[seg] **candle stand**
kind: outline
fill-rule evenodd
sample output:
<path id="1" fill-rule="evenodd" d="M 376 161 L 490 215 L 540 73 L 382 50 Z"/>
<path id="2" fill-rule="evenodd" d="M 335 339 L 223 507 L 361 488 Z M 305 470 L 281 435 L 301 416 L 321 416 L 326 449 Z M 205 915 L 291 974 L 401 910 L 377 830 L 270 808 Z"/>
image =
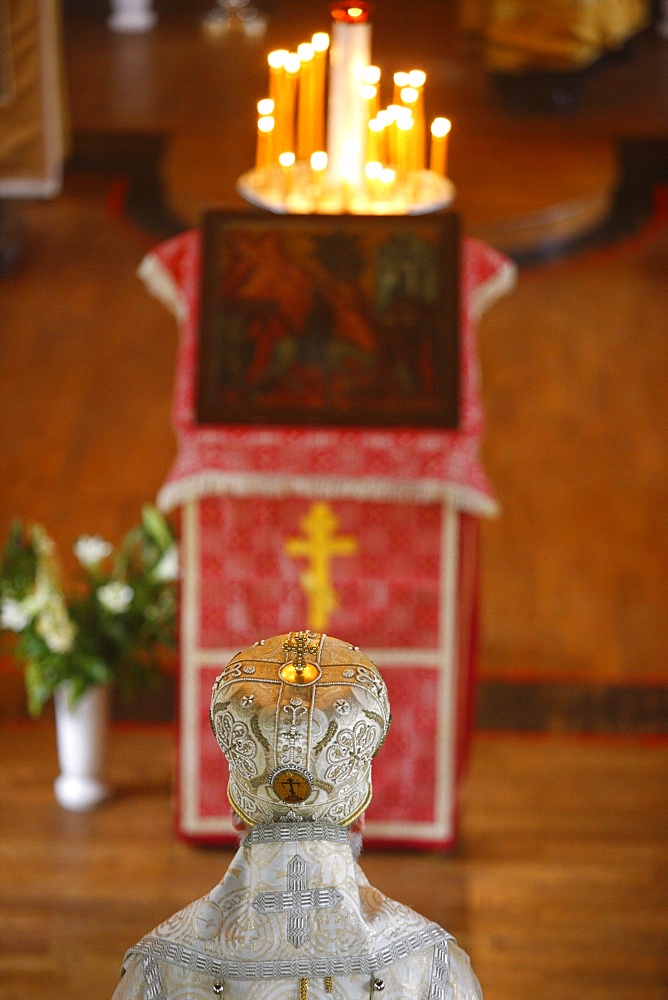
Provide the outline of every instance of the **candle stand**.
<path id="1" fill-rule="evenodd" d="M 393 178 L 385 183 L 381 177 L 368 179 L 366 183 L 356 187 L 333 181 L 326 176 L 320 177 L 308 162 L 298 161 L 286 169 L 277 164 L 255 169 L 244 174 L 237 180 L 237 190 L 251 204 L 279 214 L 336 214 L 383 215 L 426 214 L 446 208 L 455 200 L 455 188 L 451 181 L 429 170 L 413 171 L 400 181 Z"/>
<path id="2" fill-rule="evenodd" d="M 381 68 L 371 65 L 371 20 L 374 4 L 363 1 L 338 0 L 330 4 L 331 35 L 319 31 L 293 51 L 275 50 L 267 56 L 269 73 L 267 95 L 257 102 L 257 149 L 255 166 L 237 180 L 237 190 L 250 203 L 275 213 L 380 215 L 425 214 L 445 209 L 454 201 L 455 189 L 447 174 L 447 150 L 451 125 L 447 118 L 435 118 L 428 131 L 425 119 L 425 72 L 417 70 L 395 72 L 388 84 L 381 81 Z M 249 0 L 219 0 L 222 10 L 209 16 L 228 24 L 230 6 L 237 10 Z M 389 103 L 383 108 L 380 89 L 385 88 Z"/>

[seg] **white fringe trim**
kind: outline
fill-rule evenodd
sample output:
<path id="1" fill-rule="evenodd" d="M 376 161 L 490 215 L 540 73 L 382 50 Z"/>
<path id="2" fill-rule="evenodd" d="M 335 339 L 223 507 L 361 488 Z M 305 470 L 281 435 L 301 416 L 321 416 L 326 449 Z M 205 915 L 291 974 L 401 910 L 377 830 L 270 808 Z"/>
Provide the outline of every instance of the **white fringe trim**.
<path id="1" fill-rule="evenodd" d="M 168 271 L 154 254 L 150 253 L 143 258 L 137 270 L 137 275 L 144 283 L 148 291 L 163 304 L 179 322 L 186 316 L 186 302 L 181 294 L 178 286 Z"/>
<path id="2" fill-rule="evenodd" d="M 54 168 L 53 175 L 43 179 L 25 178 L 27 179 L 13 178 L 0 182 L 0 197 L 10 199 L 25 199 L 42 198 L 49 199 L 58 196 L 62 189 L 62 170 Z"/>
<path id="3" fill-rule="evenodd" d="M 472 488 L 436 480 L 394 481 L 363 477 L 352 479 L 330 476 L 311 476 L 223 472 L 215 470 L 203 470 L 196 474 L 165 484 L 158 494 L 157 505 L 162 511 L 167 512 L 208 496 L 247 496 L 280 497 L 297 496 L 313 499 L 345 499 L 419 503 L 424 504 L 446 501 L 457 509 L 484 516 L 496 516 L 499 510 L 496 501 L 480 491 Z"/>
<path id="4" fill-rule="evenodd" d="M 495 301 L 513 290 L 517 282 L 517 267 L 512 261 L 508 260 L 503 265 L 495 276 L 486 281 L 472 292 L 471 299 L 471 312 L 474 318 L 478 319 L 493 305 Z"/>

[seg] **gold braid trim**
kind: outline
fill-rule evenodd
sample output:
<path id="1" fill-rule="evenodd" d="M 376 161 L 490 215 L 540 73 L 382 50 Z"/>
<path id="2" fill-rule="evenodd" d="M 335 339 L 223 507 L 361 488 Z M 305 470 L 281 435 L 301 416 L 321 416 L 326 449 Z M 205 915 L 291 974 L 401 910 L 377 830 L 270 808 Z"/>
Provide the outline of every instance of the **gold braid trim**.
<path id="1" fill-rule="evenodd" d="M 268 755 L 271 751 L 270 745 L 260 728 L 259 721 L 256 715 L 252 715 L 250 722 L 251 729 L 256 738 L 263 748 Z"/>
<path id="2" fill-rule="evenodd" d="M 330 976 L 326 976 L 324 982 L 325 992 L 330 994 L 333 993 L 333 978 Z"/>
<path id="3" fill-rule="evenodd" d="M 327 744 L 332 740 L 337 731 L 338 727 L 336 720 L 331 720 L 326 732 L 319 742 L 315 746 L 313 751 L 315 756 L 319 756 L 319 755 Z"/>
<path id="4" fill-rule="evenodd" d="M 308 979 L 303 977 L 300 981 L 300 1000 L 307 1000 L 308 994 Z"/>

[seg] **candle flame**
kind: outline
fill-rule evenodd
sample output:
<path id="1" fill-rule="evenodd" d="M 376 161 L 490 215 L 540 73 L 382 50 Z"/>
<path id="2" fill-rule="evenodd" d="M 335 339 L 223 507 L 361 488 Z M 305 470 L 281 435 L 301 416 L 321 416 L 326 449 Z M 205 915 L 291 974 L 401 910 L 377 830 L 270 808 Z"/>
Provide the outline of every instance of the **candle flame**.
<path id="1" fill-rule="evenodd" d="M 283 64 L 286 73 L 293 75 L 298 74 L 301 63 L 299 55 L 295 52 L 292 52 L 287 54 Z"/>
<path id="2" fill-rule="evenodd" d="M 443 138 L 451 131 L 451 123 L 447 118 L 439 117 L 432 122 L 431 129 L 431 134 L 436 138 Z"/>
<path id="3" fill-rule="evenodd" d="M 279 155 L 279 162 L 282 167 L 287 168 L 294 166 L 296 158 L 294 152 L 284 152 Z"/>
<path id="4" fill-rule="evenodd" d="M 302 63 L 311 61 L 314 57 L 315 53 L 315 49 L 311 43 L 301 43 L 297 49 L 297 55 Z"/>
<path id="5" fill-rule="evenodd" d="M 267 116 L 272 114 L 274 110 L 275 104 L 274 100 L 270 98 L 264 98 L 257 102 L 257 111 L 260 116 Z"/>
<path id="6" fill-rule="evenodd" d="M 415 88 L 407 86 L 401 89 L 400 96 L 403 103 L 407 105 L 415 104 L 419 98 L 419 92 Z"/>
<path id="7" fill-rule="evenodd" d="M 323 171 L 326 169 L 328 161 L 327 153 L 322 151 L 315 151 L 310 158 L 310 165 L 314 171 Z"/>
<path id="8" fill-rule="evenodd" d="M 380 179 L 383 171 L 383 167 L 381 163 L 377 161 L 368 161 L 365 167 L 365 174 L 368 179 L 372 180 L 376 180 Z"/>
<path id="9" fill-rule="evenodd" d="M 357 4 L 349 3 L 348 0 L 338 0 L 330 4 L 330 13 L 333 20 L 339 23 L 344 23 L 367 22 L 371 17 L 373 5 L 369 0 L 357 0 Z"/>
<path id="10" fill-rule="evenodd" d="M 425 86 L 426 78 L 426 73 L 421 70 L 411 70 L 408 74 L 408 86 L 412 87 L 418 90 Z"/>
<path id="11" fill-rule="evenodd" d="M 330 41 L 329 35 L 324 32 L 317 32 L 312 36 L 311 43 L 315 52 L 322 53 L 327 51 L 329 47 Z"/>
<path id="12" fill-rule="evenodd" d="M 365 67 L 362 73 L 362 79 L 364 84 L 375 86 L 379 84 L 381 76 L 381 71 L 379 67 L 372 65 Z"/>
<path id="13" fill-rule="evenodd" d="M 409 107 L 401 106 L 397 106 L 394 115 L 394 120 L 398 127 L 405 127 L 405 122 L 412 122 L 413 118 L 412 111 Z"/>
<path id="14" fill-rule="evenodd" d="M 398 88 L 402 88 L 409 85 L 409 75 L 407 72 L 399 71 L 394 74 L 393 80 L 395 84 Z"/>
<path id="15" fill-rule="evenodd" d="M 363 100 L 368 101 L 372 101 L 375 97 L 377 92 L 376 87 L 370 84 L 362 84 L 360 87 L 360 96 Z"/>
<path id="16" fill-rule="evenodd" d="M 266 134 L 270 133 L 273 129 L 275 125 L 275 119 L 271 116 L 263 116 L 258 119 L 258 131 Z"/>
<path id="17" fill-rule="evenodd" d="M 395 181 L 396 177 L 396 173 L 394 169 L 388 167 L 384 167 L 381 171 L 379 179 L 380 179 L 382 183 L 390 185 Z"/>
<path id="18" fill-rule="evenodd" d="M 271 69 L 277 70 L 283 68 L 286 59 L 289 54 L 287 50 L 281 50 L 283 49 L 270 52 L 267 58 L 268 63 Z"/>
<path id="19" fill-rule="evenodd" d="M 385 122 L 381 119 L 380 114 L 376 118 L 369 120 L 368 124 L 368 128 L 372 131 L 377 134 L 381 133 L 386 126 Z"/>

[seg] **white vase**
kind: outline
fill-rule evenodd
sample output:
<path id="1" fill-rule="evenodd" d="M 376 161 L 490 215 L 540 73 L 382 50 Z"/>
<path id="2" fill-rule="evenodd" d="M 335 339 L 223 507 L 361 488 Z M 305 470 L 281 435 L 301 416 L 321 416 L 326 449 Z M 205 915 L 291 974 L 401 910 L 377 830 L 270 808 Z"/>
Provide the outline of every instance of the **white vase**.
<path id="1" fill-rule="evenodd" d="M 105 780 L 106 751 L 110 704 L 110 688 L 106 686 L 93 686 L 72 706 L 70 702 L 69 684 L 61 684 L 54 694 L 58 759 L 61 772 L 55 781 L 54 788 L 57 801 L 64 808 L 75 811 L 84 811 L 94 807 L 110 796 L 110 790 Z"/>

